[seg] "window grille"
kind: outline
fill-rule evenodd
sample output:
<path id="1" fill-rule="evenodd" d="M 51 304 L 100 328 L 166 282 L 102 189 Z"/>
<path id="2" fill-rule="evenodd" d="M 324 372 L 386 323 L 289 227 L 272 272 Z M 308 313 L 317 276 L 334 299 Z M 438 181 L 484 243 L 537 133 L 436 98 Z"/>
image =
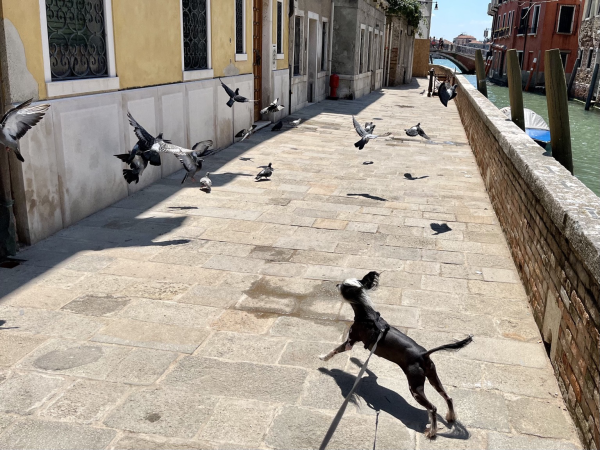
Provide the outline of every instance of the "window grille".
<path id="1" fill-rule="evenodd" d="M 283 54 L 283 3 L 279 1 L 277 3 L 277 54 Z"/>
<path id="2" fill-rule="evenodd" d="M 295 16 L 294 37 L 294 54 L 293 75 L 300 75 L 301 49 L 301 30 L 302 22 L 300 16 Z"/>
<path id="3" fill-rule="evenodd" d="M 46 0 L 46 12 L 51 76 L 53 81 L 88 78 L 108 77 L 106 34 L 105 27 L 104 0 Z"/>
<path id="4" fill-rule="evenodd" d="M 243 4 L 244 0 L 235 0 L 235 4 L 236 6 L 235 10 L 236 20 L 236 54 L 244 54 L 244 17 Z"/>
<path id="5" fill-rule="evenodd" d="M 372 49 L 372 35 L 373 35 L 372 31 L 369 31 L 368 35 L 367 48 L 367 64 L 366 71 L 370 70 L 371 69 Z"/>
<path id="6" fill-rule="evenodd" d="M 557 31 L 558 33 L 571 34 L 574 16 L 575 6 L 571 6 L 561 5 L 560 8 Z"/>
<path id="7" fill-rule="evenodd" d="M 586 68 L 589 69 L 591 68 L 593 55 L 593 48 L 589 48 L 588 52 L 588 56 L 587 61 Z"/>
<path id="8" fill-rule="evenodd" d="M 182 0 L 183 20 L 184 70 L 200 70 L 208 68 L 208 50 L 207 27 L 207 17 L 206 0 Z"/>

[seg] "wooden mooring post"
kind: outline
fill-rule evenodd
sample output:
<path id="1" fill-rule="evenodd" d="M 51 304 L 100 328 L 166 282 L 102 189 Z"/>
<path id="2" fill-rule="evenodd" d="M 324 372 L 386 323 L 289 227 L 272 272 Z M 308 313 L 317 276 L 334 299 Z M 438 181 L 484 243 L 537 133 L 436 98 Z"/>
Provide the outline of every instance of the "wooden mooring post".
<path id="1" fill-rule="evenodd" d="M 524 111 L 522 89 L 522 85 L 521 68 L 519 64 L 517 53 L 515 49 L 511 49 L 506 52 L 507 58 L 507 72 L 509 91 L 509 95 L 511 115 L 511 120 L 525 132 L 525 126 Z"/>
<path id="2" fill-rule="evenodd" d="M 592 76 L 591 81 L 588 92 L 584 109 L 587 110 L 586 111 L 590 109 L 591 104 L 594 92 L 594 90 L 598 76 L 600 65 L 600 59 L 599 52 L 600 54 L 600 49 L 597 49 L 595 62 Z"/>
<path id="3" fill-rule="evenodd" d="M 476 70 L 477 88 L 480 93 L 482 93 L 487 99 L 486 71 L 484 66 L 484 62 L 481 50 L 475 50 L 475 64 Z"/>
<path id="4" fill-rule="evenodd" d="M 559 49 L 553 49 L 545 51 L 545 79 L 547 103 L 551 140 L 552 154 L 557 161 L 573 174 L 573 168 L 569 119 L 567 85 Z"/>

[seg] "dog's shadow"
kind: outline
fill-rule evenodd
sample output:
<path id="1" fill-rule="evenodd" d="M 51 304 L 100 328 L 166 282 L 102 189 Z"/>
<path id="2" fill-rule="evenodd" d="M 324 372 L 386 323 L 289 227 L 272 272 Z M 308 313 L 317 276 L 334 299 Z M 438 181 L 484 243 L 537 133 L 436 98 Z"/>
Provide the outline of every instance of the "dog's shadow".
<path id="1" fill-rule="evenodd" d="M 355 393 L 350 402 L 357 405 L 359 396 L 369 408 L 375 411 L 380 410 L 399 420 L 408 428 L 421 433 L 425 431 L 429 420 L 427 411 L 410 405 L 403 397 L 394 391 L 378 384 L 376 375 L 371 371 L 367 369 Z M 339 369 L 332 369 L 318 368 L 321 373 L 331 376 L 338 385 L 344 398 L 348 395 L 355 381 L 355 376 Z M 447 428 L 442 432 L 438 432 L 437 436 L 453 439 L 467 440 L 471 435 L 464 425 L 457 421 L 450 424 L 438 414 L 438 420 Z M 363 363 L 355 358 L 351 358 L 352 362 L 361 368 Z"/>

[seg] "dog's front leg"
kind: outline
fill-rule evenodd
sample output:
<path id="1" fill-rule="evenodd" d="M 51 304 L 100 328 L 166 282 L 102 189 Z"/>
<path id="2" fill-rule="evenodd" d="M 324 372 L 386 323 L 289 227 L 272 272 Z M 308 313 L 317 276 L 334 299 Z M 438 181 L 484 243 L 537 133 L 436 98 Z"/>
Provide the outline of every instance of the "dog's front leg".
<path id="1" fill-rule="evenodd" d="M 339 346 L 335 348 L 327 354 L 320 355 L 319 358 L 320 359 L 324 361 L 327 361 L 337 354 L 340 353 L 351 350 L 353 347 L 354 342 L 352 342 L 348 339 L 347 341 L 343 343 Z"/>

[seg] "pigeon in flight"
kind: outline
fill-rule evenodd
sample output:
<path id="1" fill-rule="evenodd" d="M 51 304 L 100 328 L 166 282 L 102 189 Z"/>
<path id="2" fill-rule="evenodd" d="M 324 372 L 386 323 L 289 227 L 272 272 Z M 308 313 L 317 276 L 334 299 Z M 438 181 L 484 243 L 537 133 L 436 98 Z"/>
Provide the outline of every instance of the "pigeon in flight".
<path id="1" fill-rule="evenodd" d="M 245 103 L 248 102 L 257 102 L 254 100 L 250 100 L 240 95 L 239 94 L 239 88 L 236 89 L 235 92 L 233 91 L 219 79 L 219 82 L 220 80 L 222 86 L 230 98 L 227 103 L 227 106 L 232 107 L 235 102 Z"/>
<path id="2" fill-rule="evenodd" d="M 210 173 L 208 171 L 205 176 L 200 179 L 200 189 L 206 193 L 210 193 L 212 189 L 212 182 L 210 178 L 209 177 Z"/>
<path id="3" fill-rule="evenodd" d="M 282 105 L 278 104 L 279 98 L 276 98 L 275 100 L 266 107 L 261 110 L 260 109 L 260 114 L 265 114 L 280 111 L 284 109 L 284 105 Z"/>
<path id="4" fill-rule="evenodd" d="M 371 140 L 380 137 L 380 136 L 372 134 L 364 129 L 357 121 L 352 115 L 354 127 L 356 131 L 361 138 L 361 139 L 353 145 L 361 151 L 367 143 Z M 387 133 L 381 136 L 387 136 L 392 133 Z"/>
<path id="5" fill-rule="evenodd" d="M 195 174 L 202 169 L 203 159 L 197 156 L 196 157 L 196 152 L 191 152 L 177 155 L 177 157 L 182 164 L 186 172 L 183 179 L 181 183 L 182 184 L 190 177 L 192 182 L 196 181 L 194 178 Z"/>
<path id="6" fill-rule="evenodd" d="M 373 122 L 366 122 L 364 126 L 365 131 L 369 132 L 367 133 L 372 133 L 375 127 L 375 125 L 373 125 Z"/>
<path id="7" fill-rule="evenodd" d="M 130 169 L 123 169 L 123 176 L 129 185 L 130 184 L 135 181 L 136 185 L 139 181 L 139 178 L 147 166 L 149 161 L 147 158 L 149 152 L 144 152 L 136 154 L 132 159 L 130 153 L 115 155 L 113 155 L 129 165 Z"/>
<path id="8" fill-rule="evenodd" d="M 446 83 L 442 83 L 438 90 L 438 94 L 441 102 L 446 108 L 449 101 L 455 98 L 457 94 L 456 90 L 458 86 L 456 84 L 452 86 L 449 90 L 446 86 Z"/>
<path id="9" fill-rule="evenodd" d="M 259 172 L 255 178 L 255 180 L 259 181 L 262 179 L 267 179 L 271 176 L 274 169 L 272 167 L 272 163 L 269 163 L 268 166 Z"/>
<path id="10" fill-rule="evenodd" d="M 241 138 L 240 142 L 244 140 L 250 136 L 254 131 L 257 127 L 256 125 L 252 125 L 250 129 L 243 129 L 236 134 L 235 137 L 237 138 Z"/>
<path id="11" fill-rule="evenodd" d="M 5 114 L 0 123 L 0 143 L 5 146 L 7 151 L 13 150 L 17 158 L 24 163 L 24 159 L 20 151 L 20 145 L 19 140 L 34 126 L 39 122 L 50 107 L 50 104 L 45 104 L 30 106 L 33 99 L 30 99 L 11 109 Z"/>
<path id="12" fill-rule="evenodd" d="M 214 149 L 209 149 L 213 144 L 213 140 L 205 140 L 196 143 L 192 148 L 192 153 L 197 157 L 206 157 L 214 154 L 219 151 Z"/>
<path id="13" fill-rule="evenodd" d="M 430 139 L 424 131 L 420 126 L 420 122 L 418 124 L 408 129 L 405 129 L 406 135 L 413 137 L 418 135 L 428 140 Z"/>
<path id="14" fill-rule="evenodd" d="M 158 141 L 164 141 L 170 144 L 170 140 L 164 140 L 161 132 L 156 138 L 146 131 L 133 117 L 129 111 L 127 114 L 130 125 L 134 128 L 134 132 L 138 140 L 138 141 L 129 154 L 128 160 L 123 160 L 128 164 L 130 164 L 138 154 L 149 152 L 143 158 L 155 166 L 160 166 L 161 164 L 160 154 L 156 150 L 152 150 L 153 145 Z"/>
<path id="15" fill-rule="evenodd" d="M 152 145 L 151 149 L 162 153 L 169 153 L 173 154 L 177 156 L 184 154 L 188 154 L 195 153 L 195 157 L 200 157 L 207 156 L 216 152 L 215 150 L 208 151 L 207 148 L 213 145 L 213 140 L 208 140 L 202 141 L 194 145 L 193 149 L 187 149 L 176 145 L 167 140 L 162 139 L 159 137 L 157 137 L 154 144 Z M 193 150 L 199 148 L 201 150 Z"/>
<path id="16" fill-rule="evenodd" d="M 271 131 L 277 131 L 281 130 L 283 125 L 283 122 L 284 121 L 280 120 L 272 127 Z"/>

